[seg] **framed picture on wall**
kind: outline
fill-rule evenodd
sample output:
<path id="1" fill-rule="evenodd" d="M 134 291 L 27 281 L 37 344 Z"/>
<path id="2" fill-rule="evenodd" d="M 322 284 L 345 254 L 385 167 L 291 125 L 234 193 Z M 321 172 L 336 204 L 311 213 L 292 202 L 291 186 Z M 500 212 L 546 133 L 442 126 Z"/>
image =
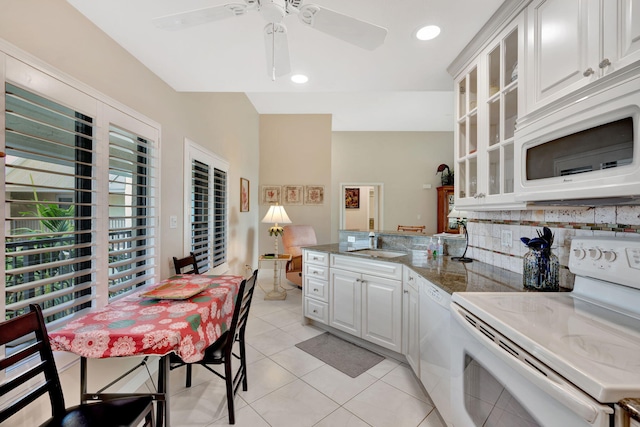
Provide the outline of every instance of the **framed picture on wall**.
<path id="1" fill-rule="evenodd" d="M 311 185 L 305 186 L 304 193 L 304 205 L 322 205 L 324 198 L 324 186 L 318 186 Z"/>
<path id="2" fill-rule="evenodd" d="M 240 212 L 249 212 L 250 208 L 250 184 L 249 180 L 244 178 L 240 178 Z"/>
<path id="3" fill-rule="evenodd" d="M 262 204 L 280 204 L 281 198 L 281 187 L 277 186 L 263 185 L 261 192 L 261 200 Z"/>
<path id="4" fill-rule="evenodd" d="M 345 209 L 359 209 L 360 188 L 345 188 Z"/>
<path id="5" fill-rule="evenodd" d="M 302 185 L 287 185 L 282 187 L 283 204 L 287 205 L 303 205 L 303 200 L 304 194 Z"/>

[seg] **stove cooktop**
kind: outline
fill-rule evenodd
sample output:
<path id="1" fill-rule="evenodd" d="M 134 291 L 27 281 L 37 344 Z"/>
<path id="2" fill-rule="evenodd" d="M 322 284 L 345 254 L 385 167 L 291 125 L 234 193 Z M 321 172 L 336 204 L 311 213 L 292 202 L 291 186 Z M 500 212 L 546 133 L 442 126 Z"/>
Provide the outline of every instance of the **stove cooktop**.
<path id="1" fill-rule="evenodd" d="M 640 240 L 576 238 L 572 243 L 569 267 L 577 276 L 573 291 L 568 293 L 454 293 L 452 300 L 492 327 L 560 375 L 601 403 L 614 403 L 626 397 L 640 398 L 640 288 Z"/>

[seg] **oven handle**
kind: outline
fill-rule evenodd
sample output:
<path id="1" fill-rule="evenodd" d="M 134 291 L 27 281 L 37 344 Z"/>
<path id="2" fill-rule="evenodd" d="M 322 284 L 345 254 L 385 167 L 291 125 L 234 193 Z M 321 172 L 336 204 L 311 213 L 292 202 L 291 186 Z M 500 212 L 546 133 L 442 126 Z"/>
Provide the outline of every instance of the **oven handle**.
<path id="1" fill-rule="evenodd" d="M 498 346 L 499 345 L 469 323 L 464 316 L 469 316 L 475 320 L 480 320 L 452 302 L 452 313 L 457 322 L 480 341 L 491 344 L 485 347 L 532 383 L 582 418 L 592 424 L 597 420 L 600 414 L 613 414 L 613 409 L 594 400 L 556 374 L 553 379 L 546 376 Z M 492 327 L 491 332 L 501 336 Z M 530 356 L 531 359 L 536 359 Z"/>

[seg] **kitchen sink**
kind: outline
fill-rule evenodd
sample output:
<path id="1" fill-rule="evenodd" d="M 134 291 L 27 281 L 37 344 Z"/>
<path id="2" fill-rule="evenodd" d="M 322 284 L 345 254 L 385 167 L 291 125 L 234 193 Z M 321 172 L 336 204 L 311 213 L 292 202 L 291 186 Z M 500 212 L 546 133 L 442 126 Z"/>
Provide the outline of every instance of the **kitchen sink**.
<path id="1" fill-rule="evenodd" d="M 383 258 L 394 258 L 407 255 L 407 253 L 403 252 L 394 251 L 378 249 L 363 249 L 349 252 L 350 254 L 366 256 L 372 257 Z"/>

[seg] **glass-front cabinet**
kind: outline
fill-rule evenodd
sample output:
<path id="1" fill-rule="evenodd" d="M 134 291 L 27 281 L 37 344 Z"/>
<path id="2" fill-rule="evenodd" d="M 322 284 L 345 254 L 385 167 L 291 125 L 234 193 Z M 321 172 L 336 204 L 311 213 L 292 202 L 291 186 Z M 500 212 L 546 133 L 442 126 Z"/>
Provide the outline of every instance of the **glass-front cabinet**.
<path id="1" fill-rule="evenodd" d="M 516 208 L 525 206 L 514 202 L 514 134 L 517 121 L 519 105 L 519 76 L 518 61 L 523 51 L 523 17 L 518 17 L 498 35 L 465 71 L 459 74 L 456 80 L 457 103 L 456 152 L 456 204 L 459 208 L 474 209 L 495 209 L 505 207 Z"/>

